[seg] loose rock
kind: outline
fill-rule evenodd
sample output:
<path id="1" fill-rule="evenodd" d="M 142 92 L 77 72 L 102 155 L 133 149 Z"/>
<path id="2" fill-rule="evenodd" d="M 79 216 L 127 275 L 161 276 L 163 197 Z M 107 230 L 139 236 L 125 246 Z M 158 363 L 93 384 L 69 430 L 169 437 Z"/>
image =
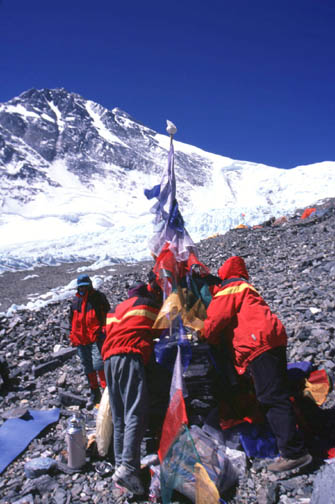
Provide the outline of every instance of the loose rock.
<path id="1" fill-rule="evenodd" d="M 80 408 L 85 412 L 87 425 L 92 429 L 95 424 L 95 412 L 85 410 L 88 390 L 79 359 L 67 340 L 68 329 L 66 325 L 69 303 L 65 300 L 45 306 L 37 311 L 20 310 L 11 317 L 0 316 L 0 361 L 4 370 L 8 367 L 0 382 L 0 426 L 15 408 L 47 409 L 60 406 L 61 415 L 58 423 L 48 428 L 29 444 L 24 453 L 8 466 L 1 476 L 0 486 L 3 502 L 12 504 L 24 497 L 29 502 L 54 502 L 61 504 L 69 502 L 112 502 L 109 477 L 101 479 L 90 462 L 82 474 L 66 471 L 66 455 L 65 434 L 67 417 Z M 308 360 L 317 368 L 324 369 L 331 375 L 335 367 L 335 308 L 333 280 L 335 276 L 335 219 L 334 200 L 328 200 L 317 206 L 322 212 L 303 221 L 299 217 L 303 211 L 274 225 L 271 219 L 259 229 L 234 229 L 223 235 L 203 240 L 198 244 L 199 258 L 216 274 L 218 268 L 230 255 L 244 256 L 250 275 L 250 279 L 285 325 L 288 335 L 288 361 Z M 249 459 L 246 475 L 240 479 L 236 492 L 224 498 L 227 503 L 290 503 L 307 502 L 313 494 L 311 504 L 321 502 L 319 495 L 334 479 L 330 473 L 334 467 L 324 467 L 323 460 L 318 460 L 307 474 L 290 476 L 284 480 L 266 471 L 266 461 Z M 190 396 L 190 420 L 199 425 L 214 405 L 207 377 L 209 371 L 200 345 L 194 353 L 192 364 L 187 373 L 187 383 Z M 107 296 L 112 306 L 125 299 L 129 285 L 137 280 L 146 280 L 152 263 L 147 262 L 134 265 L 120 265 L 113 275 L 106 268 L 106 280 L 100 288 Z M 58 470 L 54 475 L 44 475 L 28 481 L 23 470 L 26 462 L 39 456 L 49 456 L 57 460 Z M 331 391 L 322 409 L 328 420 L 327 434 L 333 435 L 335 431 L 335 394 Z M 58 266 L 58 277 L 64 268 L 64 285 L 68 283 L 69 265 Z M 43 268 L 46 291 L 48 287 L 47 272 L 52 276 L 54 269 Z M 61 345 L 62 349 L 54 353 L 55 345 Z M 43 280 L 38 278 L 42 294 Z M 73 278 L 77 274 L 72 264 Z M 6 274 L 6 281 L 10 281 L 10 274 Z"/>

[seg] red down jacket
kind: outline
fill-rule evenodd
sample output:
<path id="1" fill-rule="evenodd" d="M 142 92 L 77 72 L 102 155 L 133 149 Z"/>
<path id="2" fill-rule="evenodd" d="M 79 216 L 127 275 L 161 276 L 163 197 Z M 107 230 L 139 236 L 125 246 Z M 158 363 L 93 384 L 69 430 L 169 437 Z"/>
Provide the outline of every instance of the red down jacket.
<path id="1" fill-rule="evenodd" d="M 74 346 L 87 345 L 95 342 L 98 336 L 102 331 L 104 327 L 106 318 L 106 314 L 110 308 L 109 303 L 105 295 L 101 292 L 92 288 L 83 296 L 81 296 L 77 293 L 71 304 L 70 315 L 71 332 L 69 337 Z"/>
<path id="2" fill-rule="evenodd" d="M 268 305 L 252 285 L 246 281 L 249 277 L 243 258 L 234 255 L 226 261 L 217 272 L 223 281 L 222 285 L 217 288 L 207 310 L 207 318 L 204 323 L 204 337 L 212 344 L 220 344 L 222 336 L 229 346 L 233 354 L 237 371 L 242 375 L 250 361 L 269 349 L 287 344 L 287 335 L 283 325 L 276 315 L 272 313 Z"/>
<path id="3" fill-rule="evenodd" d="M 161 307 L 160 303 L 146 291 L 138 295 L 133 296 L 119 304 L 116 308 L 114 313 L 108 313 L 106 323 L 106 338 L 102 348 L 102 357 L 105 360 L 114 355 L 126 353 L 136 353 L 142 355 L 144 365 L 148 363 L 153 349 L 153 339 L 161 335 L 161 330 L 153 330 L 152 328 Z"/>

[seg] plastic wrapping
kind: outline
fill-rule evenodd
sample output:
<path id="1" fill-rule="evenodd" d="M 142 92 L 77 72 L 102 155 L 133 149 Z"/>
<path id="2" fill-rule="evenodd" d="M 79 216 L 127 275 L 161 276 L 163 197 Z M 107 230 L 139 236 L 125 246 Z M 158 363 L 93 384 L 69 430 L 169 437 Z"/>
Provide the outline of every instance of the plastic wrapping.
<path id="1" fill-rule="evenodd" d="M 160 502 L 161 493 L 160 472 L 160 466 L 158 465 L 151 465 L 150 468 L 150 474 L 151 478 L 149 488 L 149 502 L 154 503 Z"/>
<path id="2" fill-rule="evenodd" d="M 225 452 L 225 448 L 212 439 L 199 428 L 200 427 L 193 425 L 190 430 L 195 446 L 200 458 L 201 463 L 206 470 L 209 476 L 216 486 L 220 493 L 224 492 L 234 485 L 238 480 L 238 472 L 228 457 Z"/>
<path id="3" fill-rule="evenodd" d="M 109 396 L 108 387 L 106 387 L 102 395 L 97 415 L 96 422 L 96 439 L 97 449 L 100 456 L 106 456 L 108 452 L 112 437 L 113 429 L 112 415 L 111 412 Z"/>
<path id="4" fill-rule="evenodd" d="M 170 504 L 173 490 L 177 490 L 195 503 L 195 483 L 194 466 L 196 462 L 201 462 L 189 430 L 186 425 L 170 448 L 161 465 L 161 495 L 163 504 Z"/>
<path id="5" fill-rule="evenodd" d="M 224 492 L 237 483 L 239 475 L 237 468 L 231 462 L 225 452 L 225 448 L 210 438 L 198 427 L 194 425 L 189 430 L 186 426 L 168 452 L 161 465 L 161 489 L 163 504 L 170 502 L 173 489 L 178 491 L 194 502 L 196 499 L 195 469 L 194 468 L 196 463 L 200 463 L 205 469 L 209 477 L 220 493 Z"/>

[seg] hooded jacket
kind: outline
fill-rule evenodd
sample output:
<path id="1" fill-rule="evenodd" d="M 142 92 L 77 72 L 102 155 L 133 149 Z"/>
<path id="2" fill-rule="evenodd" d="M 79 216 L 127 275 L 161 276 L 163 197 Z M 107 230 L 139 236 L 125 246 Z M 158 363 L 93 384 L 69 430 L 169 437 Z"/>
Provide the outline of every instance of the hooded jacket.
<path id="1" fill-rule="evenodd" d="M 102 348 L 102 357 L 105 360 L 112 356 L 127 353 L 133 353 L 142 355 L 144 365 L 148 363 L 153 349 L 153 339 L 161 335 L 161 330 L 153 330 L 152 328 L 161 307 L 160 301 L 148 291 L 146 284 L 139 284 L 128 291 L 129 298 L 116 306 L 115 313 L 111 312 L 107 314 L 106 327 L 106 338 Z"/>
<path id="2" fill-rule="evenodd" d="M 285 346 L 287 342 L 287 335 L 283 325 L 276 315 L 272 313 L 268 305 L 254 287 L 247 281 L 249 277 L 243 258 L 237 256 L 232 256 L 219 268 L 218 273 L 223 282 L 216 290 L 207 310 L 207 318 L 204 323 L 204 335 L 210 344 L 220 344 L 222 336 L 229 346 L 234 358 L 236 369 L 240 374 L 244 373 L 249 363 L 259 355 L 266 351 L 279 346 Z"/>
<path id="3" fill-rule="evenodd" d="M 95 342 L 98 336 L 102 331 L 104 327 L 106 319 L 106 315 L 110 307 L 109 303 L 105 295 L 92 287 L 82 296 L 77 293 L 71 304 L 70 313 L 70 322 L 71 326 L 70 339 L 74 346 L 87 345 Z"/>

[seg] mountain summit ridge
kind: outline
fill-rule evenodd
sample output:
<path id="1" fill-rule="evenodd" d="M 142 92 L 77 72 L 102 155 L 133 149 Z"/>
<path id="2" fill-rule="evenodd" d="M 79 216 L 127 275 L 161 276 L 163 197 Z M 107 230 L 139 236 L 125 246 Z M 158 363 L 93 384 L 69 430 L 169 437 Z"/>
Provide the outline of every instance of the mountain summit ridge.
<path id="1" fill-rule="evenodd" d="M 52 264 L 62 262 L 113 259 L 130 261 L 145 260 L 149 257 L 148 240 L 153 233 L 151 202 L 144 197 L 144 190 L 159 184 L 164 170 L 167 166 L 170 143 L 169 135 L 156 132 L 116 106 L 110 110 L 93 101 L 59 87 L 55 89 L 29 90 L 5 103 L 0 103 L 0 230 L 3 238 L 0 247 L 0 270 L 14 270 L 23 264 L 27 268 L 35 264 Z M 288 170 L 231 158 L 207 152 L 197 147 L 180 142 L 174 138 L 176 189 L 178 203 L 188 231 L 195 242 L 217 233 L 223 233 L 239 224 L 254 225 L 273 217 L 293 214 L 295 210 L 334 196 L 335 178 L 335 162 L 321 162 Z"/>
<path id="2" fill-rule="evenodd" d="M 84 185 L 89 184 L 89 178 L 95 174 L 104 175 L 106 165 L 118 167 L 126 172 L 138 167 L 144 173 L 153 173 L 160 174 L 163 167 L 163 160 L 166 156 L 166 150 L 155 137 L 157 133 L 132 117 L 129 113 L 117 107 L 110 110 L 91 100 L 86 100 L 76 93 L 69 93 L 63 88 L 51 90 L 47 89 L 38 90 L 34 89 L 26 91 L 5 103 L 0 103 L 0 167 L 3 175 L 2 194 L 23 203 L 31 201 L 38 192 L 47 190 L 47 186 L 53 184 L 47 172 L 53 162 L 61 160 L 65 162 L 68 170 L 78 176 Z M 197 172 L 195 162 L 191 159 L 185 159 L 185 155 L 175 153 L 180 171 L 180 177 L 184 178 L 185 173 L 192 174 L 191 166 Z M 32 194 L 22 197 L 22 186 L 16 184 L 22 180 L 30 185 Z M 198 172 L 198 179 L 193 177 L 193 184 L 200 184 L 202 178 Z"/>

